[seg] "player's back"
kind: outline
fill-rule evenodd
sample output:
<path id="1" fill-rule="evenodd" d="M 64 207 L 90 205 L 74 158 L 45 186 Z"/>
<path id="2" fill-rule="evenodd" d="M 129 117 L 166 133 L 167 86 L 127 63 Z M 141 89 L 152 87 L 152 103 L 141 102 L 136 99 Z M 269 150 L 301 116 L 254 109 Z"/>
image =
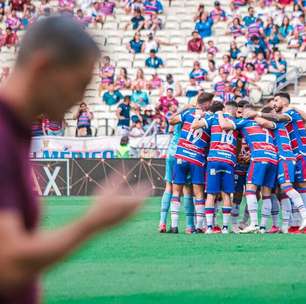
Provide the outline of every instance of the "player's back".
<path id="1" fill-rule="evenodd" d="M 277 150 L 274 141 L 274 136 L 272 131 L 262 127 L 253 119 L 246 119 L 242 118 L 236 120 L 236 128 L 240 130 L 246 141 L 250 149 L 251 153 L 251 160 L 259 162 L 267 162 L 277 164 L 278 160 Z"/>
<path id="2" fill-rule="evenodd" d="M 291 147 L 291 142 L 288 131 L 286 127 L 287 124 L 282 122 L 277 124 L 275 129 L 273 130 L 275 141 L 275 145 L 276 143 L 278 154 L 280 159 L 289 160 L 295 160 L 296 158 L 293 152 L 292 145 Z"/>
<path id="3" fill-rule="evenodd" d="M 230 164 L 234 166 L 237 161 L 237 141 L 239 132 L 235 130 L 224 131 L 221 127 L 217 115 L 213 115 L 213 118 L 211 119 L 210 126 L 211 138 L 209 152 L 207 160 L 210 161 L 225 162 Z M 234 121 L 234 118 L 227 114 L 224 114 L 224 117 L 230 120 Z"/>
<path id="4" fill-rule="evenodd" d="M 195 108 L 194 108 L 183 111 L 180 115 L 182 126 L 181 134 L 179 139 L 175 156 L 177 158 L 185 160 L 197 165 L 204 166 L 206 153 L 209 145 L 210 135 L 208 129 L 201 128 L 194 131 L 191 127 L 195 119 L 200 120 L 202 113 Z"/>
<path id="5" fill-rule="evenodd" d="M 286 124 L 286 128 L 289 134 L 293 151 L 296 157 L 299 158 L 302 156 L 306 156 L 306 131 L 303 119 L 300 114 L 296 111 L 292 109 L 290 109 L 283 114 L 287 115 L 290 119 L 290 123 Z"/>

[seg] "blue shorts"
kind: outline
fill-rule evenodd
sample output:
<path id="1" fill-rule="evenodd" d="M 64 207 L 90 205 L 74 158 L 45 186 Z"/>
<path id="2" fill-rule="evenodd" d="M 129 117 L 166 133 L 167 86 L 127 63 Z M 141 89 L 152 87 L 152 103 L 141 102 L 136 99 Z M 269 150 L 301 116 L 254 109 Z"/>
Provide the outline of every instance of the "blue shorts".
<path id="1" fill-rule="evenodd" d="M 306 182 L 306 158 L 304 155 L 301 159 L 297 160 L 296 165 L 295 180 L 297 183 L 301 183 Z"/>
<path id="2" fill-rule="evenodd" d="M 246 184 L 246 174 L 243 174 L 245 175 L 235 173 L 234 177 L 235 179 L 235 193 L 242 193 L 244 192 L 244 188 Z"/>
<path id="3" fill-rule="evenodd" d="M 167 158 L 166 161 L 165 175 L 164 180 L 167 182 L 172 183 L 173 181 L 173 167 L 176 160 L 173 156 L 171 156 Z"/>
<path id="4" fill-rule="evenodd" d="M 205 166 L 201 167 L 196 165 L 180 159 L 176 159 L 173 166 L 173 183 L 175 184 L 182 185 L 191 182 L 191 184 L 200 185 L 204 185 L 205 183 Z"/>
<path id="5" fill-rule="evenodd" d="M 295 161 L 287 160 L 280 159 L 278 165 L 278 173 L 277 180 L 280 185 L 282 184 L 289 183 L 294 183 L 295 181 L 295 173 L 296 169 L 295 166 Z"/>
<path id="6" fill-rule="evenodd" d="M 234 167 L 231 165 L 227 163 L 219 162 L 208 162 L 207 167 L 207 171 L 206 180 L 207 184 L 206 191 L 209 194 L 218 194 L 222 192 L 229 193 L 234 193 L 235 188 Z"/>
<path id="7" fill-rule="evenodd" d="M 267 187 L 271 189 L 274 189 L 276 185 L 277 172 L 278 170 L 277 165 L 271 164 L 273 163 L 261 162 L 256 162 L 252 161 L 250 165 L 247 175 L 247 184 L 253 184 L 259 186 L 263 186 Z"/>

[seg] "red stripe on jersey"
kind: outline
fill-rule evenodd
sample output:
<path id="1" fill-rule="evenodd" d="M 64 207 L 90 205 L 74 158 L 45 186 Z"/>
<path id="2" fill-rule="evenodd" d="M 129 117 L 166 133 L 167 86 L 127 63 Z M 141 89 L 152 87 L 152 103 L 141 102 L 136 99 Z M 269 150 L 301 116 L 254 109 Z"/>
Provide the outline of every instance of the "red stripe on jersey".
<path id="1" fill-rule="evenodd" d="M 190 158 L 186 156 L 180 154 L 176 154 L 175 157 L 176 158 L 181 159 L 188 162 L 198 166 L 203 167 L 205 163 L 202 163 L 192 158 Z"/>
<path id="2" fill-rule="evenodd" d="M 268 158 L 257 157 L 253 160 L 257 162 L 262 162 L 271 163 L 276 165 L 278 164 L 278 160 L 275 160 Z"/>
<path id="3" fill-rule="evenodd" d="M 306 145 L 306 137 L 301 137 L 301 142 L 302 140 L 303 145 Z"/>
<path id="4" fill-rule="evenodd" d="M 210 150 L 214 150 L 223 151 L 229 152 L 235 155 L 237 154 L 237 151 L 236 146 L 224 143 L 216 142 L 211 142 L 210 146 Z"/>
<path id="5" fill-rule="evenodd" d="M 286 144 L 282 144 L 281 146 L 282 146 L 283 151 L 292 151 L 292 147 L 290 145 Z"/>
<path id="6" fill-rule="evenodd" d="M 261 143 L 255 143 L 253 144 L 253 148 L 256 150 L 262 150 L 269 151 L 277 153 L 276 147 L 274 145 L 267 143 L 263 142 Z"/>
<path id="7" fill-rule="evenodd" d="M 258 126 L 250 126 L 252 127 L 247 127 L 245 128 L 248 134 L 264 135 L 265 135 L 267 134 L 263 131 L 262 127 Z"/>
<path id="8" fill-rule="evenodd" d="M 181 138 L 178 143 L 178 146 L 182 147 L 195 152 L 201 154 L 202 154 L 206 151 L 204 149 L 200 149 L 194 146 L 193 144 L 186 140 Z"/>
<path id="9" fill-rule="evenodd" d="M 304 122 L 301 120 L 300 120 L 296 122 L 296 124 L 298 128 L 299 129 L 303 129 L 301 130 L 305 129 Z"/>
<path id="10" fill-rule="evenodd" d="M 184 124 L 182 128 L 183 131 L 189 132 L 192 128 L 191 129 L 191 124 L 187 122 L 184 122 Z M 203 141 L 208 142 L 210 139 L 210 137 L 204 130 L 203 133 L 201 137 L 201 141 L 202 139 Z"/>
<path id="11" fill-rule="evenodd" d="M 208 157 L 207 160 L 211 162 L 220 162 L 227 163 L 233 166 L 235 166 L 235 162 L 232 161 L 224 158 L 212 157 Z"/>
<path id="12" fill-rule="evenodd" d="M 219 126 L 212 126 L 211 129 L 211 133 L 222 133 L 223 131 L 223 129 Z"/>
<path id="13" fill-rule="evenodd" d="M 285 130 L 278 130 L 279 135 L 283 137 L 287 137 L 288 136 L 288 132 Z"/>

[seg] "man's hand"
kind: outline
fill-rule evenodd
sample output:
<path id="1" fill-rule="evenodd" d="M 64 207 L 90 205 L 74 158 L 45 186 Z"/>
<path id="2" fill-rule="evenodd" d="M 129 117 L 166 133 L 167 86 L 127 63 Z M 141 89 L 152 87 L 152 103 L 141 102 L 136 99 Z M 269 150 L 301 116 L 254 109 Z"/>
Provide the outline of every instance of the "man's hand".
<path id="1" fill-rule="evenodd" d="M 150 193 L 151 189 L 148 184 L 141 184 L 133 188 L 133 195 L 126 194 L 131 190 L 128 187 L 123 185 L 123 182 L 119 182 L 118 177 L 112 176 L 109 180 L 103 184 L 101 190 L 97 191 L 97 196 L 94 202 L 83 219 L 86 227 L 90 233 L 95 233 L 113 226 L 127 218 L 138 210 Z"/>
<path id="2" fill-rule="evenodd" d="M 254 118 L 258 115 L 257 111 L 252 110 L 248 110 L 244 112 L 244 118 Z"/>
<path id="3" fill-rule="evenodd" d="M 196 130 L 205 126 L 205 124 L 203 120 L 194 120 L 191 126 L 192 131 L 193 130 Z"/>

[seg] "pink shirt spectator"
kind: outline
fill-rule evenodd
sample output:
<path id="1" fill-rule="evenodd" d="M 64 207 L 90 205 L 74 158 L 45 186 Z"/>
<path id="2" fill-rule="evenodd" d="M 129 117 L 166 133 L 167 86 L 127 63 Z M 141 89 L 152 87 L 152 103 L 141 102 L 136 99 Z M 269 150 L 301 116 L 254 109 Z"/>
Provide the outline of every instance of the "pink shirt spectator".
<path id="1" fill-rule="evenodd" d="M 256 73 L 257 71 L 257 74 L 261 76 L 262 75 L 267 73 L 268 69 L 268 64 L 266 60 L 265 59 L 263 60 L 257 60 L 254 62 Z"/>
<path id="2" fill-rule="evenodd" d="M 109 16 L 113 15 L 114 11 L 114 9 L 116 5 L 114 2 L 110 1 L 103 1 L 105 2 L 101 3 L 100 8 L 101 13 L 105 16 Z"/>
<path id="3" fill-rule="evenodd" d="M 207 53 L 212 53 L 214 55 L 218 52 L 218 48 L 214 46 L 212 47 L 208 47 L 207 49 Z"/>
<path id="4" fill-rule="evenodd" d="M 11 27 L 13 30 L 17 30 L 20 26 L 21 23 L 20 22 L 19 18 L 16 16 L 11 15 L 7 17 L 6 23 L 7 27 Z"/>
<path id="5" fill-rule="evenodd" d="M 59 0 L 58 5 L 59 3 L 59 7 L 62 11 L 63 10 L 73 11 L 73 10 L 75 6 L 75 0 Z"/>
<path id="6" fill-rule="evenodd" d="M 102 67 L 101 68 L 101 74 L 106 73 L 112 73 L 113 76 L 111 77 L 103 77 L 102 75 L 101 79 L 101 82 L 104 84 L 108 84 L 113 83 L 114 79 L 115 67 L 112 65 L 107 65 Z"/>
<path id="7" fill-rule="evenodd" d="M 174 104 L 174 105 L 178 106 L 179 103 L 178 102 L 173 96 L 173 98 L 169 98 L 166 96 L 162 96 L 159 101 L 160 107 L 161 107 L 161 111 L 166 114 L 166 113 L 170 111 L 169 110 L 170 106 Z"/>

